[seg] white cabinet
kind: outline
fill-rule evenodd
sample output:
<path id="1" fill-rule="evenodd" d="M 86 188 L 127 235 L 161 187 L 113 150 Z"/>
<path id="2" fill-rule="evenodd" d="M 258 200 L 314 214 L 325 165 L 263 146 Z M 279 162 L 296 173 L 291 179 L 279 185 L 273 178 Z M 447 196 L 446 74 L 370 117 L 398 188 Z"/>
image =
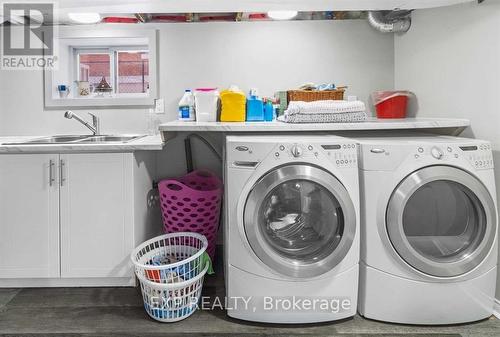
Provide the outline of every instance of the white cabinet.
<path id="1" fill-rule="evenodd" d="M 131 272 L 129 255 L 133 248 L 133 205 L 132 154 L 116 153 L 94 153 L 92 154 L 66 154 L 60 156 L 60 185 L 61 271 L 61 277 L 131 277 Z"/>
<path id="2" fill-rule="evenodd" d="M 151 191 L 156 162 L 154 153 L 138 152 L 132 153 L 0 154 L 0 287 L 49 286 L 109 286 L 134 284 L 134 275 L 129 256 L 135 245 L 151 237 L 161 218 L 159 211 L 151 206 Z"/>
<path id="3" fill-rule="evenodd" d="M 59 276 L 59 189 L 56 177 L 58 155 L 42 154 L 20 155 L 14 154 L 0 155 L 0 278 L 50 278 Z"/>

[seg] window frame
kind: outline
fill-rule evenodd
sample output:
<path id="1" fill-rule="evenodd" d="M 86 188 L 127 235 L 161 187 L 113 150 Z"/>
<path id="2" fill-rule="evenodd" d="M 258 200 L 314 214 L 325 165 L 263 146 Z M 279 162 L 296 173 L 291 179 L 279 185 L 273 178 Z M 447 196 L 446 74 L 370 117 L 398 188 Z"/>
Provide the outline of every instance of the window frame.
<path id="1" fill-rule="evenodd" d="M 101 27 L 97 29 L 85 27 L 60 27 L 56 37 L 62 41 L 57 49 L 66 54 L 68 59 L 66 64 L 59 68 L 44 68 L 44 107 L 49 108 L 69 108 L 73 107 L 98 108 L 117 108 L 126 106 L 141 107 L 153 107 L 158 96 L 159 88 L 158 77 L 158 30 L 145 28 L 114 28 Z M 137 50 L 148 51 L 149 62 L 148 77 L 149 86 L 146 93 L 136 93 L 116 94 L 100 96 L 78 97 L 72 95 L 63 98 L 58 95 L 57 86 L 62 83 L 70 86 L 74 93 L 74 80 L 79 77 L 75 72 L 77 62 L 72 53 L 72 48 L 94 50 L 99 49 L 101 37 L 104 41 L 111 39 L 115 41 L 122 39 L 122 44 L 110 44 L 109 49 L 128 51 Z M 86 41 L 95 41 L 95 47 Z"/>

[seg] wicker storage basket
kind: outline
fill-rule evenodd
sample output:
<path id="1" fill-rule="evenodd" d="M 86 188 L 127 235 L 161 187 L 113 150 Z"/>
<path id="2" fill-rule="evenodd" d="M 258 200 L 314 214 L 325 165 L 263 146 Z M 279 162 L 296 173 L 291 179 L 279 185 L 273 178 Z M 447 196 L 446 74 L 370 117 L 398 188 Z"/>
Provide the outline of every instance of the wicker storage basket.
<path id="1" fill-rule="evenodd" d="M 287 91 L 288 102 L 295 101 L 303 101 L 308 102 L 322 100 L 343 100 L 344 96 L 345 88 L 338 88 L 340 89 L 320 91 L 312 90 L 291 90 Z"/>

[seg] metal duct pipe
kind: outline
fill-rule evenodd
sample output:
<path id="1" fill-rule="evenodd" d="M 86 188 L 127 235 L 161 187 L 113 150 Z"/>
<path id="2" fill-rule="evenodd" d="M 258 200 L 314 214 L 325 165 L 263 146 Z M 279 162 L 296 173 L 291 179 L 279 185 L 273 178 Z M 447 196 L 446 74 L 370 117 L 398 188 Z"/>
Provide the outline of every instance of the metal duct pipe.
<path id="1" fill-rule="evenodd" d="M 368 14 L 368 21 L 371 26 L 377 30 L 383 33 L 393 33 L 406 32 L 410 29 L 411 23 L 411 18 L 408 16 L 399 19 L 393 20 L 388 20 L 381 11 L 369 11 Z"/>

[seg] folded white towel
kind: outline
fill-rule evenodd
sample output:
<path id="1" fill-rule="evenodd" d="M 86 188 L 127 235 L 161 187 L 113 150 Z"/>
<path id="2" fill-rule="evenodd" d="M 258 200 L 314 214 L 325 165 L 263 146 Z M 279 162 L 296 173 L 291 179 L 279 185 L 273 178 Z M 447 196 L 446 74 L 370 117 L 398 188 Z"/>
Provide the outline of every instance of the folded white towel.
<path id="1" fill-rule="evenodd" d="M 321 101 L 306 102 L 300 101 L 290 101 L 288 108 L 284 113 L 290 115 L 299 114 L 328 114 L 356 112 L 366 112 L 365 104 L 361 101 L 354 101 L 332 100 L 325 100 Z"/>
<path id="2" fill-rule="evenodd" d="M 367 114 L 364 112 L 351 112 L 347 113 L 331 113 L 309 114 L 289 114 L 285 113 L 284 115 L 278 117 L 278 121 L 289 123 L 341 123 L 362 122 L 367 120 Z"/>

